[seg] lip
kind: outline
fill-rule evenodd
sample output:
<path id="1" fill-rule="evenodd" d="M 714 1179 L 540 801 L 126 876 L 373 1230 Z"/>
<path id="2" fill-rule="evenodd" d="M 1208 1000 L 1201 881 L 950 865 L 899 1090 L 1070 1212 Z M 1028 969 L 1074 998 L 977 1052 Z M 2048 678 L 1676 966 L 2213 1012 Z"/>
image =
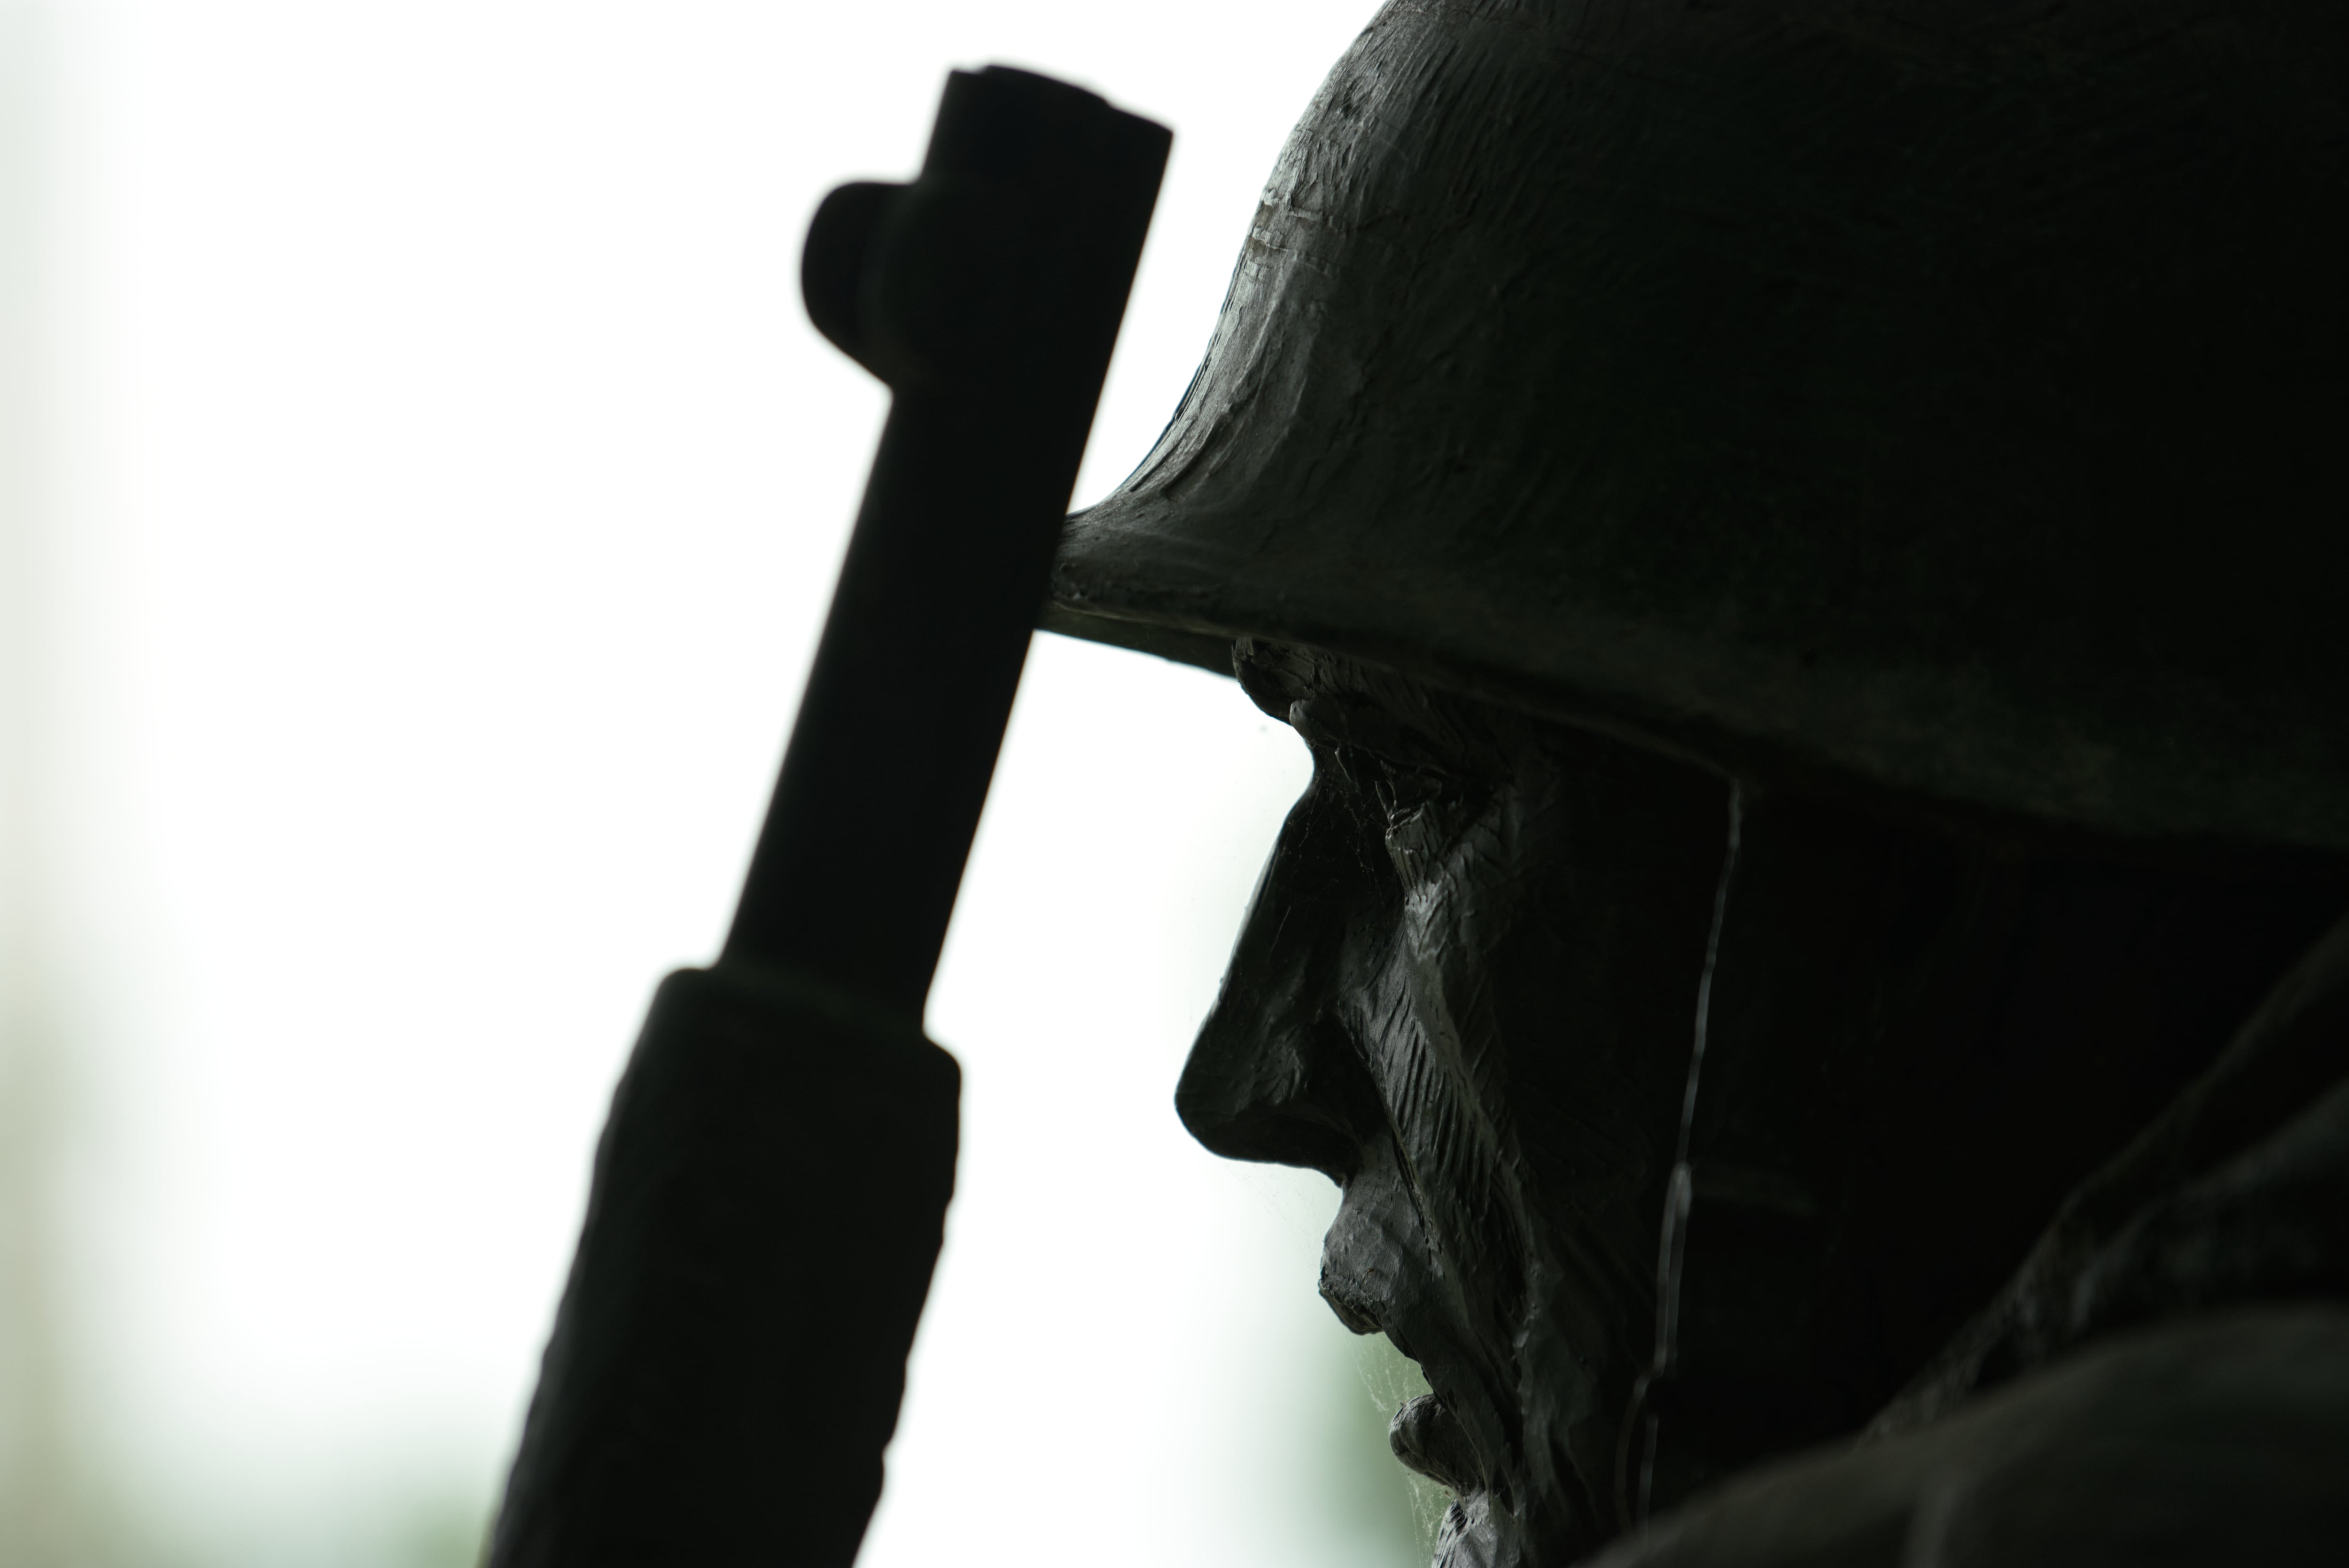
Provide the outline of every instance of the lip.
<path id="1" fill-rule="evenodd" d="M 1481 1485 L 1467 1437 L 1438 1395 L 1431 1393 L 1413 1398 L 1399 1408 L 1390 1427 L 1390 1447 L 1402 1466 L 1464 1495 Z"/>
<path id="2" fill-rule="evenodd" d="M 1334 1315 L 1356 1335 L 1381 1334 L 1427 1377 L 1430 1393 L 1405 1402 L 1390 1422 L 1390 1445 L 1399 1463 L 1465 1498 L 1486 1489 L 1492 1482 L 1470 1430 L 1491 1430 L 1501 1423 L 1486 1417 L 1472 1339 L 1452 1320 L 1424 1258 L 1416 1210 L 1395 1181 L 1350 1181 L 1325 1242 L 1318 1291 Z"/>
<path id="3" fill-rule="evenodd" d="M 1441 1392 L 1433 1391 L 1405 1400 L 1390 1421 L 1389 1443 L 1396 1460 L 1407 1469 L 1441 1484 L 1464 1498 L 1484 1490 L 1487 1483 L 1464 1425 Z M 1425 1369 L 1425 1364 L 1398 1329 L 1396 1305 L 1359 1281 L 1337 1275 L 1324 1267 L 1319 1292 L 1334 1315 L 1352 1332 L 1363 1335 L 1384 1334 L 1396 1349 Z"/>
<path id="4" fill-rule="evenodd" d="M 1368 1336 L 1389 1332 L 1381 1309 L 1382 1304 L 1365 1290 L 1361 1282 L 1333 1271 L 1325 1260 L 1318 1283 L 1319 1294 L 1340 1323 L 1354 1335 Z"/>

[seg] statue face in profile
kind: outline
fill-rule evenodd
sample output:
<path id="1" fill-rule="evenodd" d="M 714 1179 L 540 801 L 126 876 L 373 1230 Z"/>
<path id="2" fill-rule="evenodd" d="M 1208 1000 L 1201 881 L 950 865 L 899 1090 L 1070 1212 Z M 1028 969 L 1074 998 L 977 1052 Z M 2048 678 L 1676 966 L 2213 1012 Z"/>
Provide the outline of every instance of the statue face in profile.
<path id="1" fill-rule="evenodd" d="M 1253 647 L 1241 665 L 1251 696 L 1288 718 L 1314 752 L 1315 777 L 1285 828 L 1224 987 L 1182 1078 L 1177 1105 L 1189 1130 L 1220 1154 L 1320 1169 L 1345 1194 L 1327 1239 L 1320 1291 L 1350 1328 L 1383 1333 L 1422 1366 L 1435 1394 L 1398 1425 L 1398 1451 L 1463 1494 L 1454 1528 L 1488 1529 L 1495 1498 L 1514 1516 L 1552 1514 L 1543 1533 L 1586 1536 L 1593 1481 L 1613 1467 L 1619 1419 L 1652 1344 L 1656 1226 L 1679 1124 L 1692 1016 L 1725 839 L 1727 786 L 1701 770 L 1454 698 L 1339 657 Z"/>
<path id="2" fill-rule="evenodd" d="M 1397 1453 L 1459 1491 L 1444 1551 L 1457 1565 L 1568 1563 L 1633 1522 L 1757 1461 L 1860 1431 L 2013 1274 L 2063 1203 L 2200 1074 L 2349 898 L 2349 746 L 2342 745 L 2341 468 L 2309 414 L 2307 366 L 2342 358 L 2341 226 L 2308 227 L 2340 204 L 2339 93 L 2300 62 L 2342 55 L 2339 8 L 2284 4 L 2258 44 L 2213 53 L 2211 0 L 2042 10 L 2007 28 L 1950 30 L 1930 5 L 1891 29 L 1832 8 L 1414 5 L 1384 7 L 1332 72 L 1272 172 L 1204 363 L 1152 454 L 1062 533 L 1046 626 L 1220 669 L 1230 637 L 1250 696 L 1299 730 L 1316 760 L 1177 1094 L 1185 1124 L 1219 1153 L 1319 1168 L 1342 1187 L 1321 1290 L 1350 1326 L 1387 1332 L 1434 1390 L 1396 1421 Z"/>
<path id="3" fill-rule="evenodd" d="M 1568 1563 L 1635 1519 L 1759 1458 L 1857 1429 L 2003 1279 L 2061 1200 L 2211 1058 L 2247 1008 L 2338 908 L 2338 876 L 2251 861 L 2158 863 L 1990 826 L 1890 816 L 1848 797 L 1740 788 L 1700 765 L 1458 696 L 1327 652 L 1244 642 L 1237 667 L 1251 697 L 1289 721 L 1314 753 L 1314 779 L 1288 819 L 1176 1096 L 1185 1126 L 1218 1154 L 1319 1169 L 1343 1190 L 1325 1245 L 1320 1293 L 1351 1329 L 1384 1333 L 1423 1369 L 1433 1394 L 1397 1416 L 1397 1456 L 1457 1491 L 1440 1562 Z"/>

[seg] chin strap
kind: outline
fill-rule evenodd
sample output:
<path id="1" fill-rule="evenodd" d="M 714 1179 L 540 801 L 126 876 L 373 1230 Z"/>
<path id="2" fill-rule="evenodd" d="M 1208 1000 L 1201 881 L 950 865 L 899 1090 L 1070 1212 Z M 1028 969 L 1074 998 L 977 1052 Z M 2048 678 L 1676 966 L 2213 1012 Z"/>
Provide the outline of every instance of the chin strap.
<path id="1" fill-rule="evenodd" d="M 1647 1519 L 1661 1418 L 1650 1400 L 1656 1386 L 1671 1376 L 1678 1365 L 1681 1295 L 1688 1225 L 1695 1196 L 1691 1151 L 1701 1079 L 1708 1046 L 1713 984 L 1742 842 L 1745 802 L 1744 783 L 1733 779 L 1729 787 L 1724 849 L 1695 1006 L 1691 1052 L 1673 1163 L 1668 1181 L 1659 1242 L 1656 1294 L 1656 1337 L 1652 1362 L 1635 1382 L 1619 1437 L 1616 1473 L 1616 1499 L 1619 1525 L 1627 1530 Z"/>

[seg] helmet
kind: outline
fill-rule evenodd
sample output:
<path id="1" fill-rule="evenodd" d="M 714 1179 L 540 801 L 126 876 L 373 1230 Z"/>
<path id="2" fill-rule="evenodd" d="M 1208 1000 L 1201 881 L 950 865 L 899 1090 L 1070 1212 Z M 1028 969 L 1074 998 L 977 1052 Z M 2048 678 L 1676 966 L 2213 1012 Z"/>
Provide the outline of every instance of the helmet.
<path id="1" fill-rule="evenodd" d="M 1392 0 L 1336 67 L 1275 167 L 1202 368 L 1156 448 L 1115 493 L 1067 524 L 1046 626 L 1227 666 L 1231 639 L 1255 635 L 1364 657 L 1427 682 L 1764 775 L 1805 772 L 2106 833 L 2349 849 L 2349 7 L 2297 0 Z"/>

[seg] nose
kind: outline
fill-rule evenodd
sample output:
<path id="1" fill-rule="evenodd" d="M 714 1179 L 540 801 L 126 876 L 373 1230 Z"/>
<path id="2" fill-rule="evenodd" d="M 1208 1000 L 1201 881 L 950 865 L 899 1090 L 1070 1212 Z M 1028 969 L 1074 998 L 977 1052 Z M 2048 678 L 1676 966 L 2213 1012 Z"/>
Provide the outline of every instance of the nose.
<path id="1" fill-rule="evenodd" d="M 1316 779 L 1289 814 L 1257 889 L 1216 1003 L 1203 1026 L 1176 1088 L 1176 1110 L 1186 1130 L 1210 1150 L 1226 1158 L 1318 1169 L 1341 1183 L 1360 1165 L 1360 1150 L 1383 1121 L 1374 1090 L 1344 1024 L 1340 1005 L 1383 906 L 1393 903 L 1392 878 L 1350 804 L 1317 768 Z"/>

